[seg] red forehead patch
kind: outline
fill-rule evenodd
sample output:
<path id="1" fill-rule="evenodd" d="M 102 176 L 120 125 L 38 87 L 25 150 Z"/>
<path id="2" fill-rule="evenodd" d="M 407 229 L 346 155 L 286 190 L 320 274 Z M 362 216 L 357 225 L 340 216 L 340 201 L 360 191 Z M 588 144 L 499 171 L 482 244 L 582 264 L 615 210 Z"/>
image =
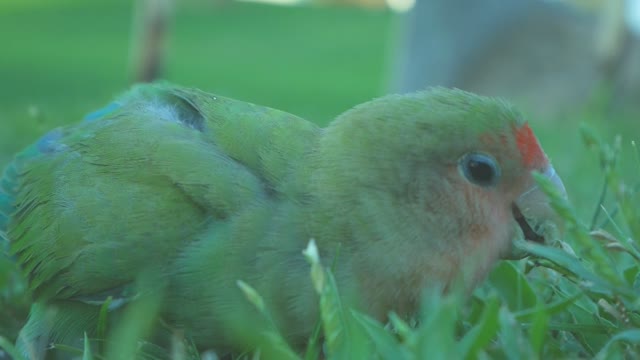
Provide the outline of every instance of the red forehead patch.
<path id="1" fill-rule="evenodd" d="M 539 169 L 545 166 L 548 162 L 547 158 L 540 146 L 537 139 L 528 124 L 526 123 L 519 128 L 514 128 L 517 146 L 522 156 L 525 167 L 532 169 Z"/>

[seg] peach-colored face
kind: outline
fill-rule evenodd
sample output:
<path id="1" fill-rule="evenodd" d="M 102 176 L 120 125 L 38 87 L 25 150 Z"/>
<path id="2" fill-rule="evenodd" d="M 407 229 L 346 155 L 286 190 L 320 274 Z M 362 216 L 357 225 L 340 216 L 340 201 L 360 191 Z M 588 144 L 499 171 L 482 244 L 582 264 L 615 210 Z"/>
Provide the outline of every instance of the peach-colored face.
<path id="1" fill-rule="evenodd" d="M 560 191 L 564 193 L 564 187 L 528 124 L 512 125 L 513 137 L 510 133 L 487 134 L 481 137 L 481 147 L 478 151 L 494 156 L 498 166 L 507 166 L 509 155 L 515 150 L 520 156 L 515 165 L 518 169 L 509 169 L 503 168 L 502 179 L 493 186 L 480 186 L 459 175 L 453 168 L 449 169 L 447 177 L 457 191 L 450 194 L 452 207 L 448 212 L 454 214 L 459 214 L 461 233 L 458 243 L 464 245 L 461 252 L 453 253 L 449 263 L 461 265 L 467 262 L 475 277 L 471 283 L 480 279 L 499 256 L 513 256 L 512 242 L 517 238 L 521 228 L 527 240 L 543 241 L 545 235 L 534 233 L 533 229 L 540 229 L 539 222 L 555 221 L 553 212 L 544 193 L 539 189 L 530 173 L 535 170 L 541 172 L 557 185 Z M 529 226 L 524 223 L 530 220 L 536 223 Z"/>

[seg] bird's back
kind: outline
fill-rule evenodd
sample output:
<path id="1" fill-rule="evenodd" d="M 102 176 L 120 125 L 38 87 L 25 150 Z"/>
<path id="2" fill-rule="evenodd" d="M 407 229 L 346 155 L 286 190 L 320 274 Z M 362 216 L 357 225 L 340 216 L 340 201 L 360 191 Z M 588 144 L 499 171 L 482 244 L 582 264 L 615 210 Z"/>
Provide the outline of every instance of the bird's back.
<path id="1" fill-rule="evenodd" d="M 90 115 L 80 124 L 52 131 L 22 153 L 6 171 L 0 199 L 0 227 L 5 219 L 12 252 L 30 278 L 30 286 L 39 297 L 64 299 L 108 294 L 131 282 L 140 271 L 155 266 L 161 269 L 171 262 L 200 232 L 211 231 L 210 224 L 223 221 L 251 204 L 300 191 L 288 179 L 292 176 L 305 176 L 295 173 L 306 146 L 313 142 L 318 132 L 314 125 L 287 113 L 170 85 L 147 85 L 136 88 L 105 109 Z"/>

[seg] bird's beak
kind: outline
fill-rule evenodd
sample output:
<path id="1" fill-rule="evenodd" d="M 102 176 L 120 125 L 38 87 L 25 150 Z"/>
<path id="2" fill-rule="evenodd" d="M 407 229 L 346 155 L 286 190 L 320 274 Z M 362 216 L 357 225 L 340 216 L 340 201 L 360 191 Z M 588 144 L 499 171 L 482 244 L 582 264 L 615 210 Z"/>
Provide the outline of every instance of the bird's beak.
<path id="1" fill-rule="evenodd" d="M 516 236 L 515 242 L 523 240 L 543 243 L 552 239 L 559 238 L 562 228 L 562 221 L 552 208 L 548 197 L 539 187 L 536 183 L 520 195 L 513 204 L 513 216 L 519 230 L 517 230 L 520 236 Z M 545 170 L 543 174 L 554 184 L 558 193 L 565 198 L 567 197 L 566 191 L 562 181 L 553 167 L 550 164 Z M 526 255 L 513 246 L 511 253 L 506 256 L 506 258 L 521 258 Z"/>

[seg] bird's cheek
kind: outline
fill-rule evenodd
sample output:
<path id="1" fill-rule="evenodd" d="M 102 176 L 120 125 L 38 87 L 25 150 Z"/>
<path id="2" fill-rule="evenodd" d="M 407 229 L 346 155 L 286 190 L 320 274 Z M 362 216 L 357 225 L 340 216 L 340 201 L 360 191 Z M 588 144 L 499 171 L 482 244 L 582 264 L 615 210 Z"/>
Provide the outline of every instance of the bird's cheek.
<path id="1" fill-rule="evenodd" d="M 469 288 L 475 287 L 478 283 L 484 279 L 486 275 L 500 258 L 510 251 L 511 241 L 515 235 L 516 229 L 510 226 L 509 219 L 499 212 L 494 214 L 495 218 L 492 218 L 486 232 L 482 234 L 475 233 L 475 236 L 471 236 L 472 241 L 467 242 L 469 245 L 463 253 L 459 260 L 460 265 L 460 269 L 463 273 L 464 279 Z"/>
<path id="2" fill-rule="evenodd" d="M 512 219 L 511 224 L 510 238 L 511 240 L 501 255 L 501 259 L 510 260 L 518 260 L 523 258 L 527 256 L 527 253 L 516 246 L 517 242 L 522 242 L 526 241 L 523 230 L 517 221 L 513 220 Z"/>

